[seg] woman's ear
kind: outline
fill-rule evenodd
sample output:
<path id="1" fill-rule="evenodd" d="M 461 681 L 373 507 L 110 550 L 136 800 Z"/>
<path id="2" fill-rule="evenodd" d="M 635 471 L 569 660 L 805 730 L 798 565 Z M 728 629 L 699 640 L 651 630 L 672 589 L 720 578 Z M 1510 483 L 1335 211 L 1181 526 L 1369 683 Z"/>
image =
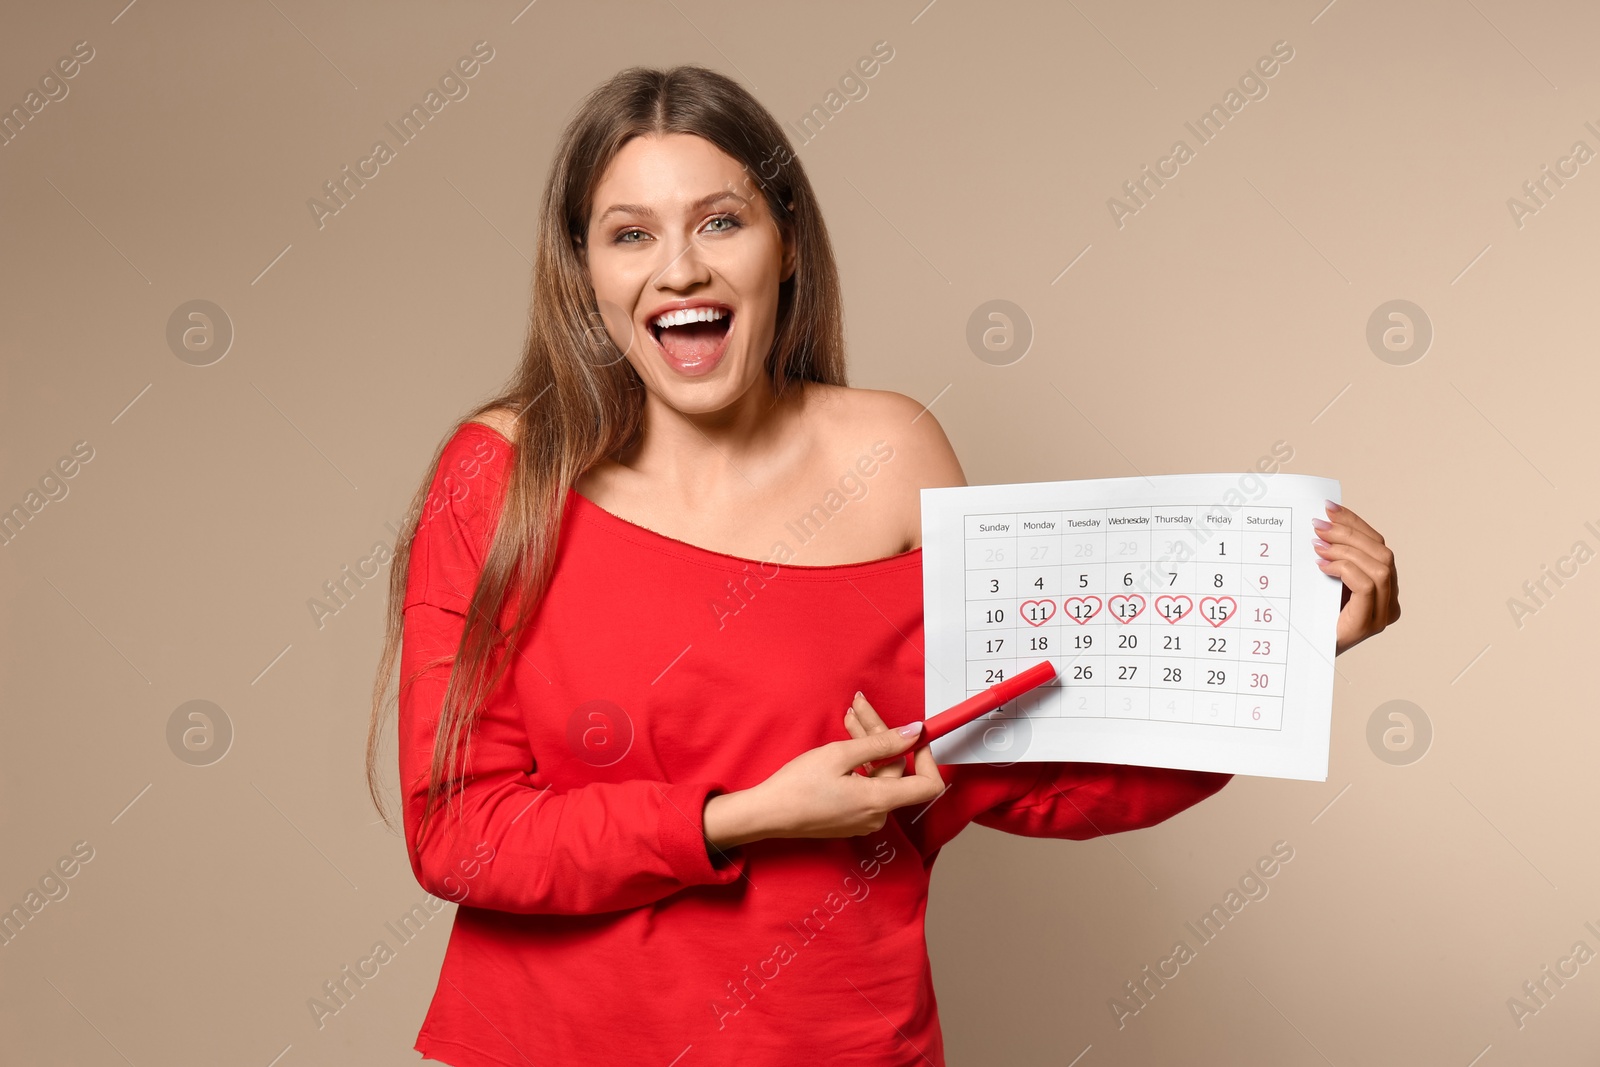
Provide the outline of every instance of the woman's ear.
<path id="1" fill-rule="evenodd" d="M 783 241 L 782 275 L 779 282 L 788 281 L 794 274 L 797 262 L 796 257 L 797 252 L 793 226 L 791 222 L 785 221 L 780 228 Z M 792 209 L 792 203 L 788 206 Z"/>

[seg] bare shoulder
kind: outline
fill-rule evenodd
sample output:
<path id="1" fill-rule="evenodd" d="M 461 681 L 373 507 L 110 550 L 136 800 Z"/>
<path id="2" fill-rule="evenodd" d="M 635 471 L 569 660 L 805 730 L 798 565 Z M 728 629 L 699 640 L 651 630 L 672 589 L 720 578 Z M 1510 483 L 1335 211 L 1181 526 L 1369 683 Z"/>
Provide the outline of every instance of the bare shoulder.
<path id="1" fill-rule="evenodd" d="M 516 414 L 507 408 L 492 408 L 474 415 L 469 421 L 476 422 L 490 427 L 507 439 L 514 441 L 516 437 Z"/>
<path id="2" fill-rule="evenodd" d="M 861 443 L 880 444 L 879 454 L 891 451 L 899 479 L 920 488 L 965 485 L 966 481 L 957 456 L 937 418 L 921 402 L 895 391 L 822 385 L 819 391 L 819 407 L 827 413 L 832 439 L 845 449 L 859 449 Z"/>
<path id="3" fill-rule="evenodd" d="M 894 516 L 893 521 L 907 531 L 906 548 L 920 546 L 920 491 L 925 488 L 966 485 L 966 479 L 958 458 L 938 420 L 918 400 L 891 390 L 863 389 L 810 383 L 807 389 L 816 389 L 815 404 L 834 464 L 854 464 L 858 471 L 873 470 L 867 484 L 884 499 L 885 510 Z"/>

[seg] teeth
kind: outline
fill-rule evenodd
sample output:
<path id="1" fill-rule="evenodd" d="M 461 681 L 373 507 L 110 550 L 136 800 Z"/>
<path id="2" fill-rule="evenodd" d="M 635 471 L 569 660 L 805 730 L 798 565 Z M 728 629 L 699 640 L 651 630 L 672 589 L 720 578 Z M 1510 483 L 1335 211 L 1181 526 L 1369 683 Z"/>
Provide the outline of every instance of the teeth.
<path id="1" fill-rule="evenodd" d="M 700 321 L 716 321 L 726 317 L 727 313 L 723 309 L 707 307 L 698 307 L 665 313 L 651 321 L 652 326 L 663 329 Z"/>

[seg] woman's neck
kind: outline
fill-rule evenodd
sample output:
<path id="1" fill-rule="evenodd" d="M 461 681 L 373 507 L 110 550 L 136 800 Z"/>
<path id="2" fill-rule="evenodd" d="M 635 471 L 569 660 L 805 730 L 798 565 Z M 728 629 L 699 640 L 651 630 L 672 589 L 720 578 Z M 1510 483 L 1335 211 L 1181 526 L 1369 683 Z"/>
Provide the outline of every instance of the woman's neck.
<path id="1" fill-rule="evenodd" d="M 653 394 L 647 398 L 641 431 L 634 445 L 613 457 L 618 464 L 676 498 L 696 498 L 731 479 L 762 485 L 803 459 L 806 451 L 801 416 L 805 398 L 803 384 L 797 382 L 782 396 L 775 395 L 770 378 L 763 376 L 733 404 L 716 412 L 684 412 Z"/>

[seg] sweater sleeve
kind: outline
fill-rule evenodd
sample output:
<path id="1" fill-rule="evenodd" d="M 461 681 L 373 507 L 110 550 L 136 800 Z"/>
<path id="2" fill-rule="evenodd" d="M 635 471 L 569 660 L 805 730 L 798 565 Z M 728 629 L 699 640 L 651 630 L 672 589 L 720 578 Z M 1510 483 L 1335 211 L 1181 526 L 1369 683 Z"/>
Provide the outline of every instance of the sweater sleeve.
<path id="1" fill-rule="evenodd" d="M 690 886 L 730 883 L 744 874 L 743 850 L 728 850 L 726 866 L 714 866 L 703 837 L 703 805 L 725 786 L 721 783 L 652 781 L 592 782 L 561 790 L 541 782 L 519 701 L 530 698 L 509 686 L 510 671 L 489 696 L 469 734 L 466 771 L 460 793 L 435 811 L 424 837 L 419 830 L 444 692 L 464 628 L 466 608 L 497 520 L 501 485 L 494 472 L 506 464 L 507 442 L 459 433 L 445 448 L 413 546 L 413 566 L 407 577 L 400 665 L 399 752 L 404 824 L 409 858 L 418 883 L 435 895 L 471 906 L 519 913 L 590 914 L 645 905 Z M 475 446 L 497 452 L 478 474 L 465 478 L 458 461 L 470 457 Z M 456 471 L 457 485 L 446 482 L 450 471 Z"/>
<path id="2" fill-rule="evenodd" d="M 1024 836 L 1084 839 L 1156 825 L 1214 794 L 1231 780 L 1231 774 L 1100 763 L 1044 763 L 1032 785 L 1016 799 L 981 812 L 973 818 L 978 824 Z"/>
<path id="3" fill-rule="evenodd" d="M 947 784 L 944 793 L 919 814 L 921 849 L 926 856 L 951 840 L 970 822 L 1022 836 L 1086 839 L 1156 825 L 1217 792 L 1233 777 L 1228 774 L 1085 762 L 1031 762 L 1000 766 L 981 764 L 940 765 L 940 771 Z"/>

